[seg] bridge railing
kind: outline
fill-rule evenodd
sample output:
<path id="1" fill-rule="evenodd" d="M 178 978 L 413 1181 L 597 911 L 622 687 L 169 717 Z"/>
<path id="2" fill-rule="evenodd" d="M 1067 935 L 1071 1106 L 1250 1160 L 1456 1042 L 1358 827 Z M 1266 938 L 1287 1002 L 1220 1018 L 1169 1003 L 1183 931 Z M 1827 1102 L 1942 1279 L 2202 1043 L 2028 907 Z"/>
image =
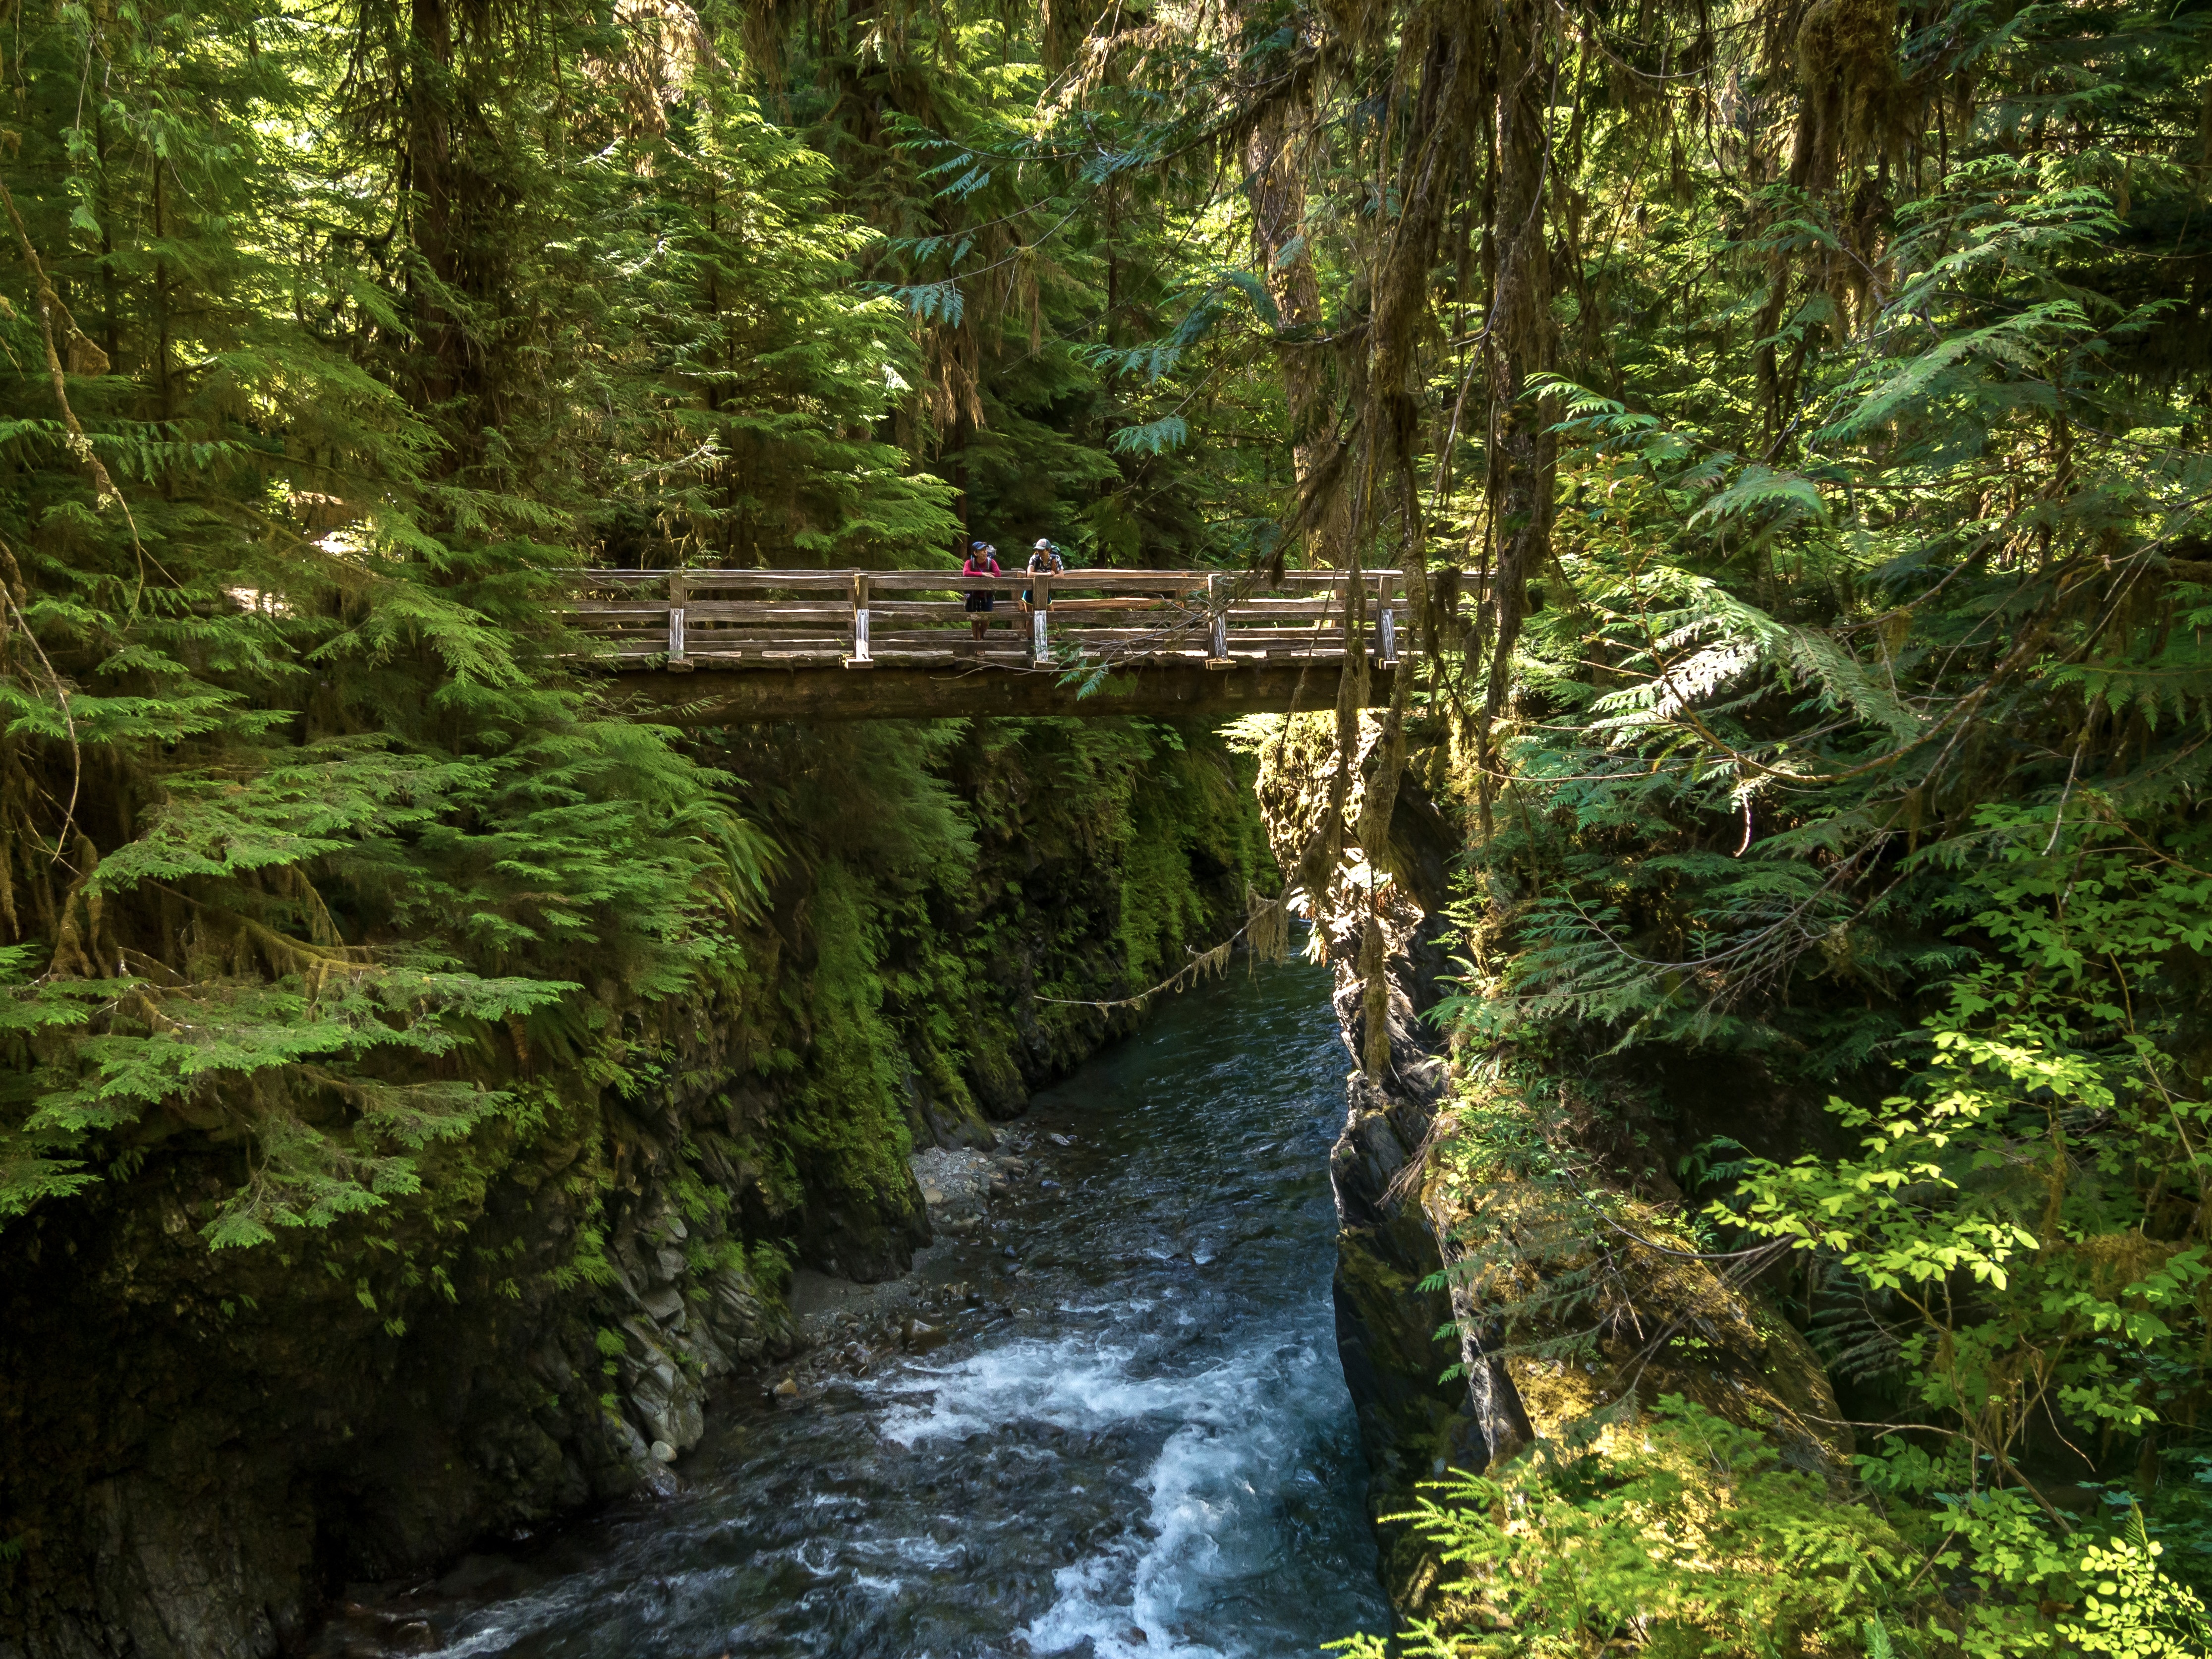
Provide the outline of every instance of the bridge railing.
<path id="1" fill-rule="evenodd" d="M 979 662 L 1012 667 L 1063 666 L 1072 660 L 1203 662 L 1209 666 L 1344 656 L 1352 577 L 1339 571 L 1287 572 L 1273 581 L 1255 573 L 1078 569 L 1051 575 L 965 576 L 956 571 L 593 570 L 577 573 L 577 597 L 567 607 L 579 631 L 595 641 L 591 656 L 613 668 L 731 669 Z M 1387 666 L 1406 648 L 1404 581 L 1396 570 L 1364 571 L 1365 649 Z M 969 595 L 991 595 L 989 611 L 969 610 Z M 976 620 L 988 624 L 980 642 L 971 636 Z"/>

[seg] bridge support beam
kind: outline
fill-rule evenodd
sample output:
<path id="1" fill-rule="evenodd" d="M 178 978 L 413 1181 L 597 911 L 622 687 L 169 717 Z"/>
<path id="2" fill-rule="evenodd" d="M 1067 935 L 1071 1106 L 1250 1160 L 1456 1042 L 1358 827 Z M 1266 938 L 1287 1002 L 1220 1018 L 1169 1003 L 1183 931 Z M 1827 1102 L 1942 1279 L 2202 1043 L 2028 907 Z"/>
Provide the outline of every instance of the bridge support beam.
<path id="1" fill-rule="evenodd" d="M 1059 670 L 1027 671 L 1001 666 L 906 666 L 880 661 L 865 675 L 829 668 L 717 670 L 696 658 L 694 672 L 678 674 L 653 671 L 622 674 L 612 690 L 637 715 L 665 723 L 694 726 L 792 720 L 903 720 L 964 716 L 1068 716 L 1092 718 L 1125 714 L 1228 720 L 1249 713 L 1321 712 L 1334 708 L 1342 667 L 1340 662 L 1249 665 L 1212 670 L 1198 661 L 1115 668 L 1087 697 L 1063 682 Z M 1370 670 L 1367 707 L 1387 705 L 1395 669 L 1380 665 Z"/>

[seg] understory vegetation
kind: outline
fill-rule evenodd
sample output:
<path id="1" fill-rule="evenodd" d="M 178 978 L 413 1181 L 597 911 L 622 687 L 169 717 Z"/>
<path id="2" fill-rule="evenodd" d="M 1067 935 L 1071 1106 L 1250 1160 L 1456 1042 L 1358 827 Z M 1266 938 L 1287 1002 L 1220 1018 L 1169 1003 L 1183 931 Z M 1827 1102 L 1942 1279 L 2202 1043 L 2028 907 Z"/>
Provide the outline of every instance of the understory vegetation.
<path id="1" fill-rule="evenodd" d="M 1387 827 L 1402 775 L 1464 811 L 1456 993 L 1436 1015 L 1457 1062 L 1437 1175 L 1464 1219 L 1452 1275 L 1499 1363 L 1583 1367 L 1623 1385 L 1421 1510 L 1451 1594 L 1413 1635 L 1354 1652 L 2167 1656 L 2211 1652 L 2212 831 L 2202 799 L 2212 757 L 2212 44 L 2206 7 L 2039 0 L 1356 0 L 1016 9 L 977 1 L 211 2 L 191 11 L 8 0 L 0 35 L 0 1228 L 21 1229 L 210 1141 L 236 1153 L 208 1245 L 341 1249 L 465 1216 L 490 1171 L 580 1103 L 661 1087 L 710 1028 L 752 1075 L 804 1079 L 761 1167 L 776 1199 L 897 1182 L 915 1101 L 962 1116 L 1011 1078 L 1017 1031 L 1103 1018 L 1027 998 L 1133 992 L 1183 968 L 1258 877 L 1241 764 L 1206 733 L 1130 720 L 688 732 L 629 718 L 574 661 L 553 608 L 575 567 L 950 567 L 967 538 L 1061 540 L 1075 563 L 1403 570 L 1419 659 L 1363 739 L 1364 666 L 1337 694 L 1334 742 L 1371 746 L 1356 823 L 1346 768 L 1291 877 L 1315 894 Z M 1833 1394 L 1835 1455 L 1786 1462 L 1763 1425 L 1642 1381 L 1706 1359 L 1681 1322 L 1641 1320 L 1638 1276 L 1685 1256 L 1806 1341 Z M 1076 926 L 1067 872 L 1098 866 L 1120 885 Z M 993 977 L 1018 933 L 1065 981 Z"/>

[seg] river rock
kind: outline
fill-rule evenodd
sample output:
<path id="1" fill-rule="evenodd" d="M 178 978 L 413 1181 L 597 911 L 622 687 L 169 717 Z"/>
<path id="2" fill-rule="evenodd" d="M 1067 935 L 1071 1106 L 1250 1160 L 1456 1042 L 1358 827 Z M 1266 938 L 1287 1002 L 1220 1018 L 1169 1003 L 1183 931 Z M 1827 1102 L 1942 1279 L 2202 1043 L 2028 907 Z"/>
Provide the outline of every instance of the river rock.
<path id="1" fill-rule="evenodd" d="M 650 1455 L 661 1464 L 673 1464 L 678 1455 L 676 1448 L 665 1440 L 656 1439 L 651 1443 Z"/>

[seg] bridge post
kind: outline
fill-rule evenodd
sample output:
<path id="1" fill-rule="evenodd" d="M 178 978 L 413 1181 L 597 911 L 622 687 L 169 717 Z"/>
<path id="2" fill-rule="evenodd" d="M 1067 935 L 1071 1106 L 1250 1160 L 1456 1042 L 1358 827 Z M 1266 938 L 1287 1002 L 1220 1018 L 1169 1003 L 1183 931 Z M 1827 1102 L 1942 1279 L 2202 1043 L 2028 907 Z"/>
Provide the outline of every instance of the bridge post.
<path id="1" fill-rule="evenodd" d="M 670 605 L 667 632 L 668 669 L 672 672 L 690 672 L 692 667 L 686 657 L 685 625 L 686 603 L 688 592 L 684 573 L 678 569 L 672 571 L 668 580 Z"/>
<path id="2" fill-rule="evenodd" d="M 1393 666 L 1399 661 L 1395 613 L 1390 599 L 1391 578 L 1386 575 L 1378 578 L 1378 620 L 1377 660 L 1383 666 Z"/>
<path id="3" fill-rule="evenodd" d="M 1207 577 L 1207 601 L 1209 624 L 1207 666 L 1211 668 L 1228 668 L 1231 664 L 1228 648 L 1225 605 L 1222 593 L 1222 580 L 1219 573 L 1210 573 Z"/>
<path id="4" fill-rule="evenodd" d="M 870 644 L 869 578 L 866 571 L 855 571 L 852 580 L 853 627 L 852 652 L 846 660 L 846 667 L 873 667 Z"/>
<path id="5" fill-rule="evenodd" d="M 1049 649 L 1047 639 L 1047 613 L 1049 608 L 1051 574 L 1048 572 L 1035 575 L 1031 590 L 1031 633 L 1030 651 L 1032 665 L 1042 664 L 1049 659 Z"/>

